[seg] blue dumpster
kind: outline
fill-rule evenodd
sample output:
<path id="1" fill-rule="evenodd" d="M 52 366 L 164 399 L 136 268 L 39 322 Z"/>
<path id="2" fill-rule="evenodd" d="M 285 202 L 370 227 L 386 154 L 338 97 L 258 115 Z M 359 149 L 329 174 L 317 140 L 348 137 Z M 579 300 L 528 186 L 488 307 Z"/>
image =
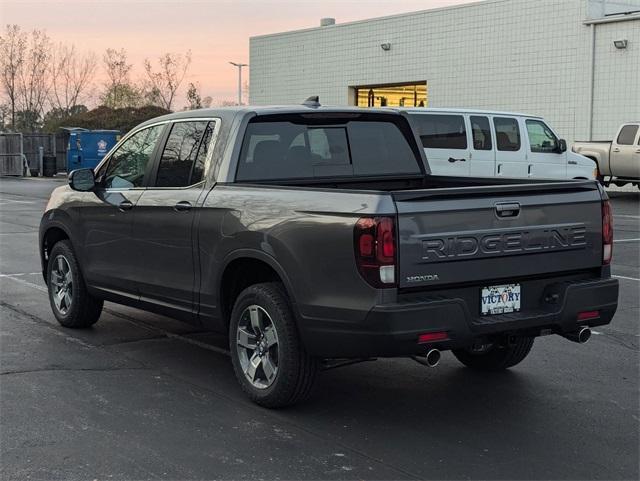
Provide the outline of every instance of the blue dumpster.
<path id="1" fill-rule="evenodd" d="M 68 133 L 67 164 L 67 170 L 70 171 L 81 168 L 94 168 L 103 158 L 110 149 L 117 143 L 120 138 L 120 132 L 116 130 L 91 130 L 80 128 L 64 128 Z"/>

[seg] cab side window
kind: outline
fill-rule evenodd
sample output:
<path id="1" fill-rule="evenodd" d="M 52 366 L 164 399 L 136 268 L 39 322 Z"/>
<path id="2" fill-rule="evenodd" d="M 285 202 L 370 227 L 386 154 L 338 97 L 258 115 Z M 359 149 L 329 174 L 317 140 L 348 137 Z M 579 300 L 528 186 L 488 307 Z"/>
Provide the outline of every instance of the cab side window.
<path id="1" fill-rule="evenodd" d="M 531 152 L 543 153 L 556 152 L 558 148 L 558 140 L 557 138 L 544 122 L 536 120 L 526 120 L 526 126 L 530 144 Z"/>
<path id="2" fill-rule="evenodd" d="M 202 180 L 204 172 L 204 166 L 208 148 L 212 137 L 214 123 L 206 121 L 195 121 L 191 122 L 177 122 L 173 124 L 159 163 L 155 187 L 184 187 L 196 184 Z"/>
<path id="3" fill-rule="evenodd" d="M 619 135 L 618 135 L 616 143 L 619 145 L 633 145 L 637 131 L 638 131 L 638 125 L 625 125 L 620 131 Z"/>
<path id="4" fill-rule="evenodd" d="M 497 147 L 499 151 L 519 151 L 521 146 L 521 140 L 518 122 L 515 118 L 510 118 L 497 117 L 493 118 L 496 135 Z"/>
<path id="5" fill-rule="evenodd" d="M 165 125 L 159 125 L 140 130 L 127 139 L 114 153 L 109 160 L 107 164 L 103 181 L 105 188 L 127 188 L 142 187 L 147 165 L 162 131 Z"/>

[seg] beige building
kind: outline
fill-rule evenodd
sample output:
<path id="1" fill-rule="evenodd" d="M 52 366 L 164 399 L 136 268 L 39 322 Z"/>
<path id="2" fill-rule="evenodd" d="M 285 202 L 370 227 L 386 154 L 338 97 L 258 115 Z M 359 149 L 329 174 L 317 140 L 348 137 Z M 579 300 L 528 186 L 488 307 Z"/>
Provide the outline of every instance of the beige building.
<path id="1" fill-rule="evenodd" d="M 310 95 L 319 95 L 322 104 L 455 107 L 517 111 L 544 116 L 567 141 L 593 138 L 610 140 L 621 122 L 640 119 L 640 0 L 486 0 L 480 2 L 335 25 L 327 18 L 320 27 L 255 37 L 250 39 L 250 102 L 257 104 L 299 103 Z"/>

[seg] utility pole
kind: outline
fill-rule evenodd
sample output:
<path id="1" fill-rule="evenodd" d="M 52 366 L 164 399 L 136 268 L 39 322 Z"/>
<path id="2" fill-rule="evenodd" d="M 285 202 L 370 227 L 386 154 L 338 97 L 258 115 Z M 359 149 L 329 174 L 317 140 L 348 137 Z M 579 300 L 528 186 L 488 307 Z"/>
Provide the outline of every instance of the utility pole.
<path id="1" fill-rule="evenodd" d="M 248 64 L 232 62 L 230 61 L 229 63 L 234 66 L 238 67 L 238 105 L 242 105 L 242 67 L 244 67 L 248 66 Z"/>

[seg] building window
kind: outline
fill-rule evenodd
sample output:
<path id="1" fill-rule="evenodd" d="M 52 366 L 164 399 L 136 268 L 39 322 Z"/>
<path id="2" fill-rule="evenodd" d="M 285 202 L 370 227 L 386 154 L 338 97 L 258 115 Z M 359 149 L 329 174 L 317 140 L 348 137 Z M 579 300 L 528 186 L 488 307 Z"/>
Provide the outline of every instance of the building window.
<path id="1" fill-rule="evenodd" d="M 428 90 L 426 81 L 420 82 L 405 83 L 392 85 L 360 86 L 355 87 L 355 97 L 356 105 L 360 107 L 428 107 Z"/>

